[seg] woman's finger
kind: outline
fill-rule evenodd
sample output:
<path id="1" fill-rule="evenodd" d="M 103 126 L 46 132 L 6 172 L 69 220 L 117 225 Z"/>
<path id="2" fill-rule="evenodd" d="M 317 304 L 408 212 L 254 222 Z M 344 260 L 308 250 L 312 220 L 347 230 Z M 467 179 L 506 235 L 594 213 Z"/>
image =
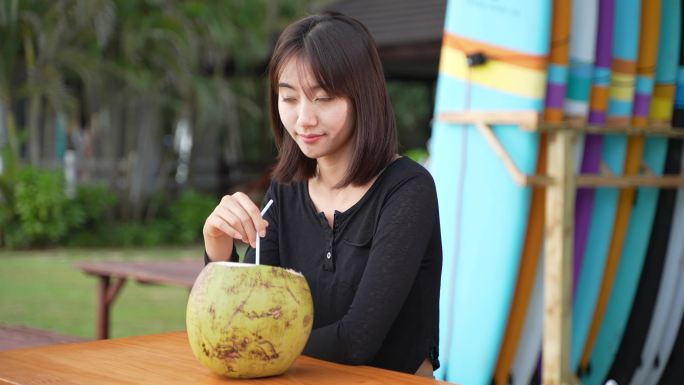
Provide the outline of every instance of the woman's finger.
<path id="1" fill-rule="evenodd" d="M 218 205 L 214 211 L 214 215 L 221 219 L 221 220 L 227 224 L 234 230 L 234 234 L 229 234 L 234 238 L 239 239 L 247 243 L 248 241 L 248 234 L 244 227 L 242 222 L 239 217 L 232 212 L 231 208 L 227 207 L 224 205 Z"/>
<path id="2" fill-rule="evenodd" d="M 255 247 L 257 230 L 252 218 L 245 207 L 242 206 L 243 202 L 237 199 L 227 200 L 225 207 L 229 212 L 231 216 L 228 218 L 232 221 L 238 220 L 240 223 L 244 231 L 243 233 L 246 237 L 246 241 L 248 241 L 251 246 Z M 234 222 L 228 222 L 235 227 L 238 227 L 232 223 Z"/>
<path id="3" fill-rule="evenodd" d="M 255 228 L 261 237 L 265 236 L 265 234 L 267 223 L 261 216 L 260 210 L 251 200 L 248 196 L 243 193 L 239 192 L 232 196 L 237 200 L 238 200 L 247 213 L 251 218 Z"/>
<path id="4" fill-rule="evenodd" d="M 235 239 L 240 239 L 243 237 L 238 230 L 233 227 L 225 220 L 219 215 L 214 212 L 207 218 L 206 224 L 211 230 L 211 228 L 219 230 L 221 233 Z"/>

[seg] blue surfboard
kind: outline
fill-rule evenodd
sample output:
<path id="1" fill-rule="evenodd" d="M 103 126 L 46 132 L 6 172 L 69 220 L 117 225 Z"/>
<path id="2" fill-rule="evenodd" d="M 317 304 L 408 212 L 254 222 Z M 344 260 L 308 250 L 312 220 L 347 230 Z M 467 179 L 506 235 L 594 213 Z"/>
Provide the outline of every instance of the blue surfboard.
<path id="1" fill-rule="evenodd" d="M 435 119 L 430 146 L 430 168 L 437 185 L 444 250 L 444 259 L 440 308 L 440 354 L 443 366 L 435 373 L 438 378 L 462 384 L 486 385 L 491 378 L 504 330 L 513 291 L 527 219 L 530 189 L 518 186 L 508 173 L 500 159 L 473 125 L 452 124 Z M 435 109 L 436 118 L 441 112 L 467 111 L 542 111 L 545 83 L 546 60 L 549 44 L 551 0 L 530 0 L 492 5 L 465 0 L 453 0 L 448 2 Z M 493 131 L 523 173 L 533 173 L 536 164 L 538 135 L 522 131 L 515 127 L 494 126 Z M 483 65 L 472 67 L 467 66 L 467 56 L 482 53 L 487 60 Z"/>

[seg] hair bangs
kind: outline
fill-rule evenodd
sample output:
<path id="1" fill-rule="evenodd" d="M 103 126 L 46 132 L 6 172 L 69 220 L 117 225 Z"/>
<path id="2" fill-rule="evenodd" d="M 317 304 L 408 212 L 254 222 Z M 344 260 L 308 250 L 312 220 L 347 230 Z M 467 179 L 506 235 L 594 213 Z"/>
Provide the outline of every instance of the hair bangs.
<path id="1" fill-rule="evenodd" d="M 340 14 L 326 13 L 307 17 L 287 27 L 279 38 L 269 65 L 270 86 L 269 99 L 269 112 L 276 143 L 279 150 L 279 159 L 273 174 L 275 180 L 282 183 L 310 178 L 315 175 L 316 160 L 306 158 L 286 131 L 279 117 L 277 98 L 279 80 L 285 64 L 292 60 L 296 60 L 301 79 L 306 79 L 307 83 L 303 91 L 310 99 L 318 86 L 331 97 L 345 97 L 350 101 L 353 112 L 353 153 L 347 174 L 340 183 L 339 187 L 364 184 L 371 180 L 389 164 L 398 151 L 398 143 L 395 120 L 385 83 L 383 71 L 372 36 L 365 27 L 355 19 Z"/>

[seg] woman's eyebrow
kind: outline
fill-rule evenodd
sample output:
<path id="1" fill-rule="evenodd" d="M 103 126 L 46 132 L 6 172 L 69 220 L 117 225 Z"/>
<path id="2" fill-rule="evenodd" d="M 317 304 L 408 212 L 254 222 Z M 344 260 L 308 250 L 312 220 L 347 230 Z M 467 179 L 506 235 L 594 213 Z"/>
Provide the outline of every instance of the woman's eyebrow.
<path id="1" fill-rule="evenodd" d="M 295 87 L 285 82 L 279 82 L 278 84 L 278 88 L 288 88 L 294 90 L 296 90 Z M 311 87 L 311 91 L 316 91 L 324 89 L 319 85 L 313 85 L 315 86 Z"/>

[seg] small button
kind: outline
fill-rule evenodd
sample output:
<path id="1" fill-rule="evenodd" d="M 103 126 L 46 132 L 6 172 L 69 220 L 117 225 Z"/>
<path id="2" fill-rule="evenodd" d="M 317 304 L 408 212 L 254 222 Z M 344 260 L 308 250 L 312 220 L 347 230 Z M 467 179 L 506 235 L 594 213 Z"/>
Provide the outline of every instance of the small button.
<path id="1" fill-rule="evenodd" d="M 327 259 L 331 259 L 331 252 L 327 252 L 326 257 Z"/>

